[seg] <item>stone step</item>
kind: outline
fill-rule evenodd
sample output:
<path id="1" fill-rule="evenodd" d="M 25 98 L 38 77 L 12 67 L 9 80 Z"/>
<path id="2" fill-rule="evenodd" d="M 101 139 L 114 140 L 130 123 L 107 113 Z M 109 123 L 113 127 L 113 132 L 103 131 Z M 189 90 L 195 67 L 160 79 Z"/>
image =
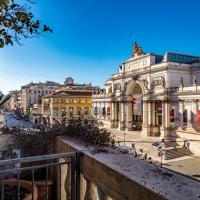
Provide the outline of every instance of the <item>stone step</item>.
<path id="1" fill-rule="evenodd" d="M 189 151 L 183 148 L 177 148 L 177 149 L 176 151 L 172 149 L 169 149 L 165 150 L 165 160 L 169 160 L 182 157 L 187 156 L 189 156 L 193 154 Z"/>

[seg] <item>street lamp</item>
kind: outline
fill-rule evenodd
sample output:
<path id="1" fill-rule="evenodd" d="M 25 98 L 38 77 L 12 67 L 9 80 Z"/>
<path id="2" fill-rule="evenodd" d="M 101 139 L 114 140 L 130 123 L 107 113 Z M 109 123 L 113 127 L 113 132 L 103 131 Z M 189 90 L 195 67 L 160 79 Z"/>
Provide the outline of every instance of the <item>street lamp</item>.
<path id="1" fill-rule="evenodd" d="M 125 142 L 126 132 L 123 133 L 124 139 L 124 145 L 125 147 Z"/>
<path id="2" fill-rule="evenodd" d="M 161 158 L 161 161 L 160 164 L 162 168 L 162 160 L 164 153 L 164 151 L 161 145 L 160 147 L 159 145 L 158 149 L 158 153 Z"/>

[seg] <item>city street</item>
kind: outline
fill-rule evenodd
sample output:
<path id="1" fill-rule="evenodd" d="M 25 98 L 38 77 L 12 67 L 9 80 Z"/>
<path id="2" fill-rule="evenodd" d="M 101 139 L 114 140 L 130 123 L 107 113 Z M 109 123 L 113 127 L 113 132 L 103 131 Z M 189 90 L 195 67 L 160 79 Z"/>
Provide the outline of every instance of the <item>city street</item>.
<path id="1" fill-rule="evenodd" d="M 29 128 L 33 128 L 33 124 L 31 122 L 23 120 L 23 119 L 16 118 L 14 115 L 14 114 L 7 112 L 3 112 L 4 117 L 3 121 L 4 119 L 4 124 L 5 124 L 9 127 L 18 127 Z"/>
<path id="2" fill-rule="evenodd" d="M 141 152 L 140 151 L 141 148 L 143 152 L 143 155 L 147 153 L 147 158 L 151 157 L 152 161 L 155 163 L 160 165 L 161 161 L 161 157 L 159 156 L 158 155 L 158 147 L 152 145 L 153 142 L 160 142 L 160 138 L 158 137 L 146 137 L 142 136 L 140 131 L 129 131 L 131 132 L 120 131 L 115 129 L 111 129 L 107 127 L 106 128 L 110 131 L 111 131 L 112 135 L 116 141 L 120 141 L 121 146 L 125 144 L 127 146 L 131 147 L 134 142 L 134 144 L 137 152 Z M 200 180 L 200 156 L 191 154 L 192 155 L 189 155 L 185 154 L 180 151 L 173 151 L 173 149 L 168 147 L 169 148 L 166 147 L 166 152 L 168 151 L 167 150 L 172 151 L 172 158 L 168 159 L 165 160 L 163 155 L 162 161 L 163 165 L 162 166 L 171 170 L 178 172 L 196 179 Z"/>

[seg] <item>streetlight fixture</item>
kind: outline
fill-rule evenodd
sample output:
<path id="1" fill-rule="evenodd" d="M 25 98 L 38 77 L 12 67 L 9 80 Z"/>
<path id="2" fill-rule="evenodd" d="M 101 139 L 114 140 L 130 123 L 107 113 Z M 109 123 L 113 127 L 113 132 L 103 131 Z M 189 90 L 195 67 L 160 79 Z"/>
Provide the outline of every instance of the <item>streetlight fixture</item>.
<path id="1" fill-rule="evenodd" d="M 162 167 L 162 161 L 164 153 L 164 151 L 161 145 L 158 147 L 158 154 L 161 158 L 160 166 Z"/>
<path id="2" fill-rule="evenodd" d="M 126 132 L 123 133 L 124 139 L 124 147 L 125 145 Z"/>

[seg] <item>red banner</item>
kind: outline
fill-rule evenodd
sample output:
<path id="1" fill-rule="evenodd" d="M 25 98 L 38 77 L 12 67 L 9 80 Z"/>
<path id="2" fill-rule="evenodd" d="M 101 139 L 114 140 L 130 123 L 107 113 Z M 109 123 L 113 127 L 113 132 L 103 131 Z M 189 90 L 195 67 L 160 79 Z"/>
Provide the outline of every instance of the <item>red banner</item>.
<path id="1" fill-rule="evenodd" d="M 200 128 L 200 110 L 197 110 L 196 118 L 198 119 L 196 119 L 197 123 L 197 127 Z"/>

